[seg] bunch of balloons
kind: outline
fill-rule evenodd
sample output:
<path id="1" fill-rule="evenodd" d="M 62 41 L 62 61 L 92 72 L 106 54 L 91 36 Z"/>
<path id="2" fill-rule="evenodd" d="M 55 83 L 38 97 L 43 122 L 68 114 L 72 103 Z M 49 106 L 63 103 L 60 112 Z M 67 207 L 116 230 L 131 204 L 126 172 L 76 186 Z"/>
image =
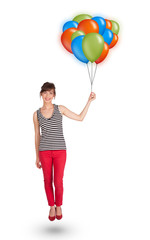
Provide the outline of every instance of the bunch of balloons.
<path id="1" fill-rule="evenodd" d="M 87 64 L 88 71 L 91 84 L 91 90 L 92 92 L 92 87 L 97 67 L 97 64 L 101 63 L 105 59 L 108 54 L 110 48 L 113 48 L 116 44 L 118 40 L 119 25 L 116 21 L 105 19 L 99 16 L 93 17 L 87 14 L 81 14 L 74 17 L 72 21 L 67 21 L 63 26 L 63 32 L 61 36 L 61 42 L 65 49 L 71 53 L 80 61 Z"/>

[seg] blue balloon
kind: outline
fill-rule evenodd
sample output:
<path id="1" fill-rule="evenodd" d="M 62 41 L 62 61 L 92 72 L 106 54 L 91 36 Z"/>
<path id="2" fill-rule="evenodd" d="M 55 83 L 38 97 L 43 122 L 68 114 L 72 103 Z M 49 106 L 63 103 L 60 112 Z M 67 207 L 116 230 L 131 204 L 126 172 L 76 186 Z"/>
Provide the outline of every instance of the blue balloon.
<path id="1" fill-rule="evenodd" d="M 102 35 L 104 39 L 104 40 L 108 45 L 112 42 L 113 36 L 113 32 L 109 29 L 106 28 L 103 35 Z"/>
<path id="2" fill-rule="evenodd" d="M 104 18 L 98 16 L 96 17 L 90 18 L 93 20 L 97 22 L 99 26 L 99 34 L 101 34 L 101 36 L 104 32 L 106 28 L 106 22 Z"/>
<path id="3" fill-rule="evenodd" d="M 88 63 L 89 60 L 86 58 L 83 52 L 82 47 L 82 43 L 84 36 L 85 35 L 82 35 L 78 36 L 72 40 L 71 47 L 73 53 L 75 57 L 79 60 L 84 63 Z"/>
<path id="4" fill-rule="evenodd" d="M 69 28 L 73 28 L 71 27 L 77 28 L 78 24 L 78 22 L 74 21 L 70 21 L 66 22 L 63 26 L 63 32 Z"/>

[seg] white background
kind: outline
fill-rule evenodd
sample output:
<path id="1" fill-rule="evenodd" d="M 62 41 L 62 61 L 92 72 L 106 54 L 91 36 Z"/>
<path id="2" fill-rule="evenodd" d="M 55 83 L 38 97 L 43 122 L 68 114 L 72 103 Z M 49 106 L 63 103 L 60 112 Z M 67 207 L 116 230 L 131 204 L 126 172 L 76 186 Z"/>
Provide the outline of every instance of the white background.
<path id="1" fill-rule="evenodd" d="M 150 52 L 149 41 L 150 37 L 149 30 L 149 14 L 148 1 L 100 1 L 48 1 L 20 0 L 6 1 L 2 0 L 0 4 L 0 77 L 1 83 L 0 87 L 1 117 L 1 155 L 0 180 L 1 198 L 0 211 L 2 239 L 42 239 L 97 239 L 108 240 L 113 239 L 117 240 L 150 239 L 150 153 L 149 149 L 150 143 L 150 114 L 149 107 L 150 99 L 149 56 Z M 48 219 L 49 208 L 45 194 L 42 170 L 35 167 L 36 156 L 35 152 L 33 114 L 43 103 L 39 96 L 40 89 L 44 82 L 48 81 L 54 83 L 56 87 L 56 98 L 52 103 L 64 105 L 72 111 L 79 114 L 87 103 L 91 88 L 86 65 L 80 62 L 70 53 L 65 50 L 61 44 L 60 39 L 63 24 L 82 12 L 94 16 L 98 16 L 117 21 L 120 25 L 119 40 L 116 46 L 110 50 L 108 57 L 98 66 L 92 90 L 96 93 L 96 100 L 92 101 L 86 116 L 82 123 L 63 116 L 64 134 L 67 146 L 67 158 L 64 175 L 63 220 L 51 222 Z"/>

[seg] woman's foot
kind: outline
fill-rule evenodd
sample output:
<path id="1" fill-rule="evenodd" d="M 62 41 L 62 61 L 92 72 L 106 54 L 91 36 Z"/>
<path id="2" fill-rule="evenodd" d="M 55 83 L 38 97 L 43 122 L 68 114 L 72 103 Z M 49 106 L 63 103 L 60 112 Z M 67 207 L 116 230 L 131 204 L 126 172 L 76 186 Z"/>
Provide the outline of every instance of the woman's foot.
<path id="1" fill-rule="evenodd" d="M 56 215 L 61 215 L 62 213 L 61 206 L 56 206 Z"/>
<path id="2" fill-rule="evenodd" d="M 54 215 L 55 217 L 55 206 L 52 206 L 50 207 L 49 216 L 53 217 Z"/>
<path id="3" fill-rule="evenodd" d="M 56 206 L 56 217 L 59 221 L 62 217 L 62 213 L 61 206 Z"/>
<path id="4" fill-rule="evenodd" d="M 53 221 L 55 218 L 55 206 L 51 206 L 50 208 L 49 215 L 50 216 L 48 216 L 51 221 Z"/>

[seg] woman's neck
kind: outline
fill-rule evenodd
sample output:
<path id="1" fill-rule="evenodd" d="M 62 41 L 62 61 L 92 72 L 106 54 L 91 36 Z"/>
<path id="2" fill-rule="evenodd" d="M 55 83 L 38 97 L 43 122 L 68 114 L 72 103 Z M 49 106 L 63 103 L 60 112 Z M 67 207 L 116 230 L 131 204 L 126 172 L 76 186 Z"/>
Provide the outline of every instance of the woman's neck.
<path id="1" fill-rule="evenodd" d="M 54 104 L 50 103 L 44 103 L 43 106 L 44 109 L 52 109 L 54 106 Z"/>

